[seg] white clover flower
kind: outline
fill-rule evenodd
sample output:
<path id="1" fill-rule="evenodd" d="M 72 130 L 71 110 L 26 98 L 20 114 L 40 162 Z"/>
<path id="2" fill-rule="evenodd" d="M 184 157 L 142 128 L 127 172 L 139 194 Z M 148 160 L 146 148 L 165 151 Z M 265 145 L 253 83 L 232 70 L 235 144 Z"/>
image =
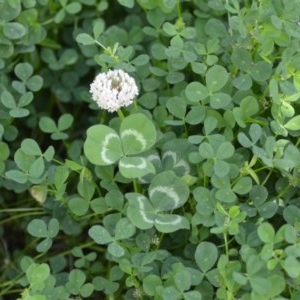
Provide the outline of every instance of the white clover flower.
<path id="1" fill-rule="evenodd" d="M 158 246 L 160 242 L 160 239 L 159 238 L 156 234 L 151 238 L 150 243 Z"/>
<path id="2" fill-rule="evenodd" d="M 139 288 L 135 288 L 135 290 L 133 292 L 133 297 L 136 298 L 141 298 L 143 295 L 143 291 Z"/>
<path id="3" fill-rule="evenodd" d="M 102 73 L 98 74 L 90 86 L 90 92 L 92 95 L 92 99 L 96 102 L 99 107 L 108 111 L 113 112 L 118 110 L 122 107 L 126 107 L 132 104 L 134 97 L 138 95 L 138 88 L 135 81 L 132 77 L 122 70 L 110 70 L 106 73 Z"/>

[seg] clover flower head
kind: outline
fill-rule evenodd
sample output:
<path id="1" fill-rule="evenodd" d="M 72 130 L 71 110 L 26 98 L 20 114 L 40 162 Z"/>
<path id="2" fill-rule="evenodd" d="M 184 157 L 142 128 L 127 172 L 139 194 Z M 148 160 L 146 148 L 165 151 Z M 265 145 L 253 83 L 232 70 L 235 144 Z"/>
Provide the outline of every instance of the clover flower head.
<path id="1" fill-rule="evenodd" d="M 143 295 L 143 291 L 139 288 L 135 288 L 135 290 L 133 292 L 133 297 L 136 298 L 141 298 Z"/>
<path id="2" fill-rule="evenodd" d="M 98 74 L 90 86 L 90 91 L 92 98 L 97 104 L 101 108 L 110 112 L 114 112 L 118 110 L 122 107 L 126 107 L 132 104 L 134 97 L 138 95 L 138 88 L 134 79 L 128 74 L 122 70 L 110 70 L 106 73 L 102 73 Z"/>

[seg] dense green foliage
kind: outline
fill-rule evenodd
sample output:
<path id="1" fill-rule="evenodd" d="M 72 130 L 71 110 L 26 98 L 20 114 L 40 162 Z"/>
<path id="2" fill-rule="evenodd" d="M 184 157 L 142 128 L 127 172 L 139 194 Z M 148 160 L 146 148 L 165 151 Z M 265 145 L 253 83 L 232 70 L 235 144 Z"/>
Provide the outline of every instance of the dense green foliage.
<path id="1" fill-rule="evenodd" d="M 43 300 L 87 299 L 138 299 L 235 300 L 300 299 L 300 114 L 300 0 L 58 0 L 0 0 L 0 253 L 0 299 Z M 139 87 L 139 95 L 132 104 L 116 114 L 101 110 L 91 98 L 88 88 L 96 75 L 111 69 L 122 69 L 134 77 Z"/>

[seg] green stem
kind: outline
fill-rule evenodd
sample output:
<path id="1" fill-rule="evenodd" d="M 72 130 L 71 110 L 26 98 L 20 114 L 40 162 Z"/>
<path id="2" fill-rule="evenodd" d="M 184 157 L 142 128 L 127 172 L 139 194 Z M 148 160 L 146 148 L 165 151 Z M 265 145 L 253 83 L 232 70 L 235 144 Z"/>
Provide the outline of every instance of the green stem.
<path id="1" fill-rule="evenodd" d="M 106 50 L 106 47 L 101 44 L 101 43 L 96 40 L 95 39 L 95 43 L 99 45 L 103 50 Z"/>
<path id="2" fill-rule="evenodd" d="M 279 199 L 280 198 L 291 188 L 291 185 L 288 185 L 275 197 Z"/>
<path id="3" fill-rule="evenodd" d="M 1 213 L 19 212 L 25 212 L 36 211 L 45 212 L 40 208 L 13 208 L 11 209 L 1 209 L 0 212 Z"/>
<path id="4" fill-rule="evenodd" d="M 120 108 L 118 111 L 117 109 L 117 113 L 119 117 L 121 120 L 125 119 L 125 117 L 122 111 L 121 110 Z"/>
<path id="5" fill-rule="evenodd" d="M 228 244 L 227 233 L 225 232 L 224 231 L 223 236 L 224 240 L 225 248 L 226 255 L 229 261 L 229 251 Z"/>
<path id="6" fill-rule="evenodd" d="M 133 180 L 133 184 L 134 192 L 137 193 L 138 193 L 139 190 L 138 185 L 138 184 L 135 178 Z"/>
<path id="7" fill-rule="evenodd" d="M 261 185 L 264 186 L 267 182 L 269 178 L 273 171 L 274 170 L 270 170 L 268 174 L 265 179 Z"/>
<path id="8" fill-rule="evenodd" d="M 47 212 L 40 211 L 39 212 L 35 212 L 25 213 L 17 215 L 15 215 L 7 219 L 5 219 L 0 222 L 0 226 L 1 225 L 3 224 L 19 218 L 30 216 L 37 215 L 45 215 L 46 213 Z"/>
<path id="9" fill-rule="evenodd" d="M 182 13 L 181 9 L 180 0 L 177 0 L 177 5 L 176 3 L 177 9 L 178 18 L 182 18 Z"/>

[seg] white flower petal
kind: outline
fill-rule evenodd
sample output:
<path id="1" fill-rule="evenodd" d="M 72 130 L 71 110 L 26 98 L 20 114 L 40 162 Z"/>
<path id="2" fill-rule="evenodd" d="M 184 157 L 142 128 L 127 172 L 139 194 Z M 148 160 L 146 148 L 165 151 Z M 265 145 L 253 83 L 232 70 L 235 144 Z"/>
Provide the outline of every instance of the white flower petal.
<path id="1" fill-rule="evenodd" d="M 112 112 L 116 111 L 122 107 L 126 107 L 132 104 L 133 100 L 138 94 L 138 88 L 135 81 L 132 77 L 122 70 L 110 70 L 106 73 L 102 73 L 98 74 L 90 86 L 90 92 L 92 95 L 92 99 L 96 102 L 99 107 L 108 111 Z"/>

